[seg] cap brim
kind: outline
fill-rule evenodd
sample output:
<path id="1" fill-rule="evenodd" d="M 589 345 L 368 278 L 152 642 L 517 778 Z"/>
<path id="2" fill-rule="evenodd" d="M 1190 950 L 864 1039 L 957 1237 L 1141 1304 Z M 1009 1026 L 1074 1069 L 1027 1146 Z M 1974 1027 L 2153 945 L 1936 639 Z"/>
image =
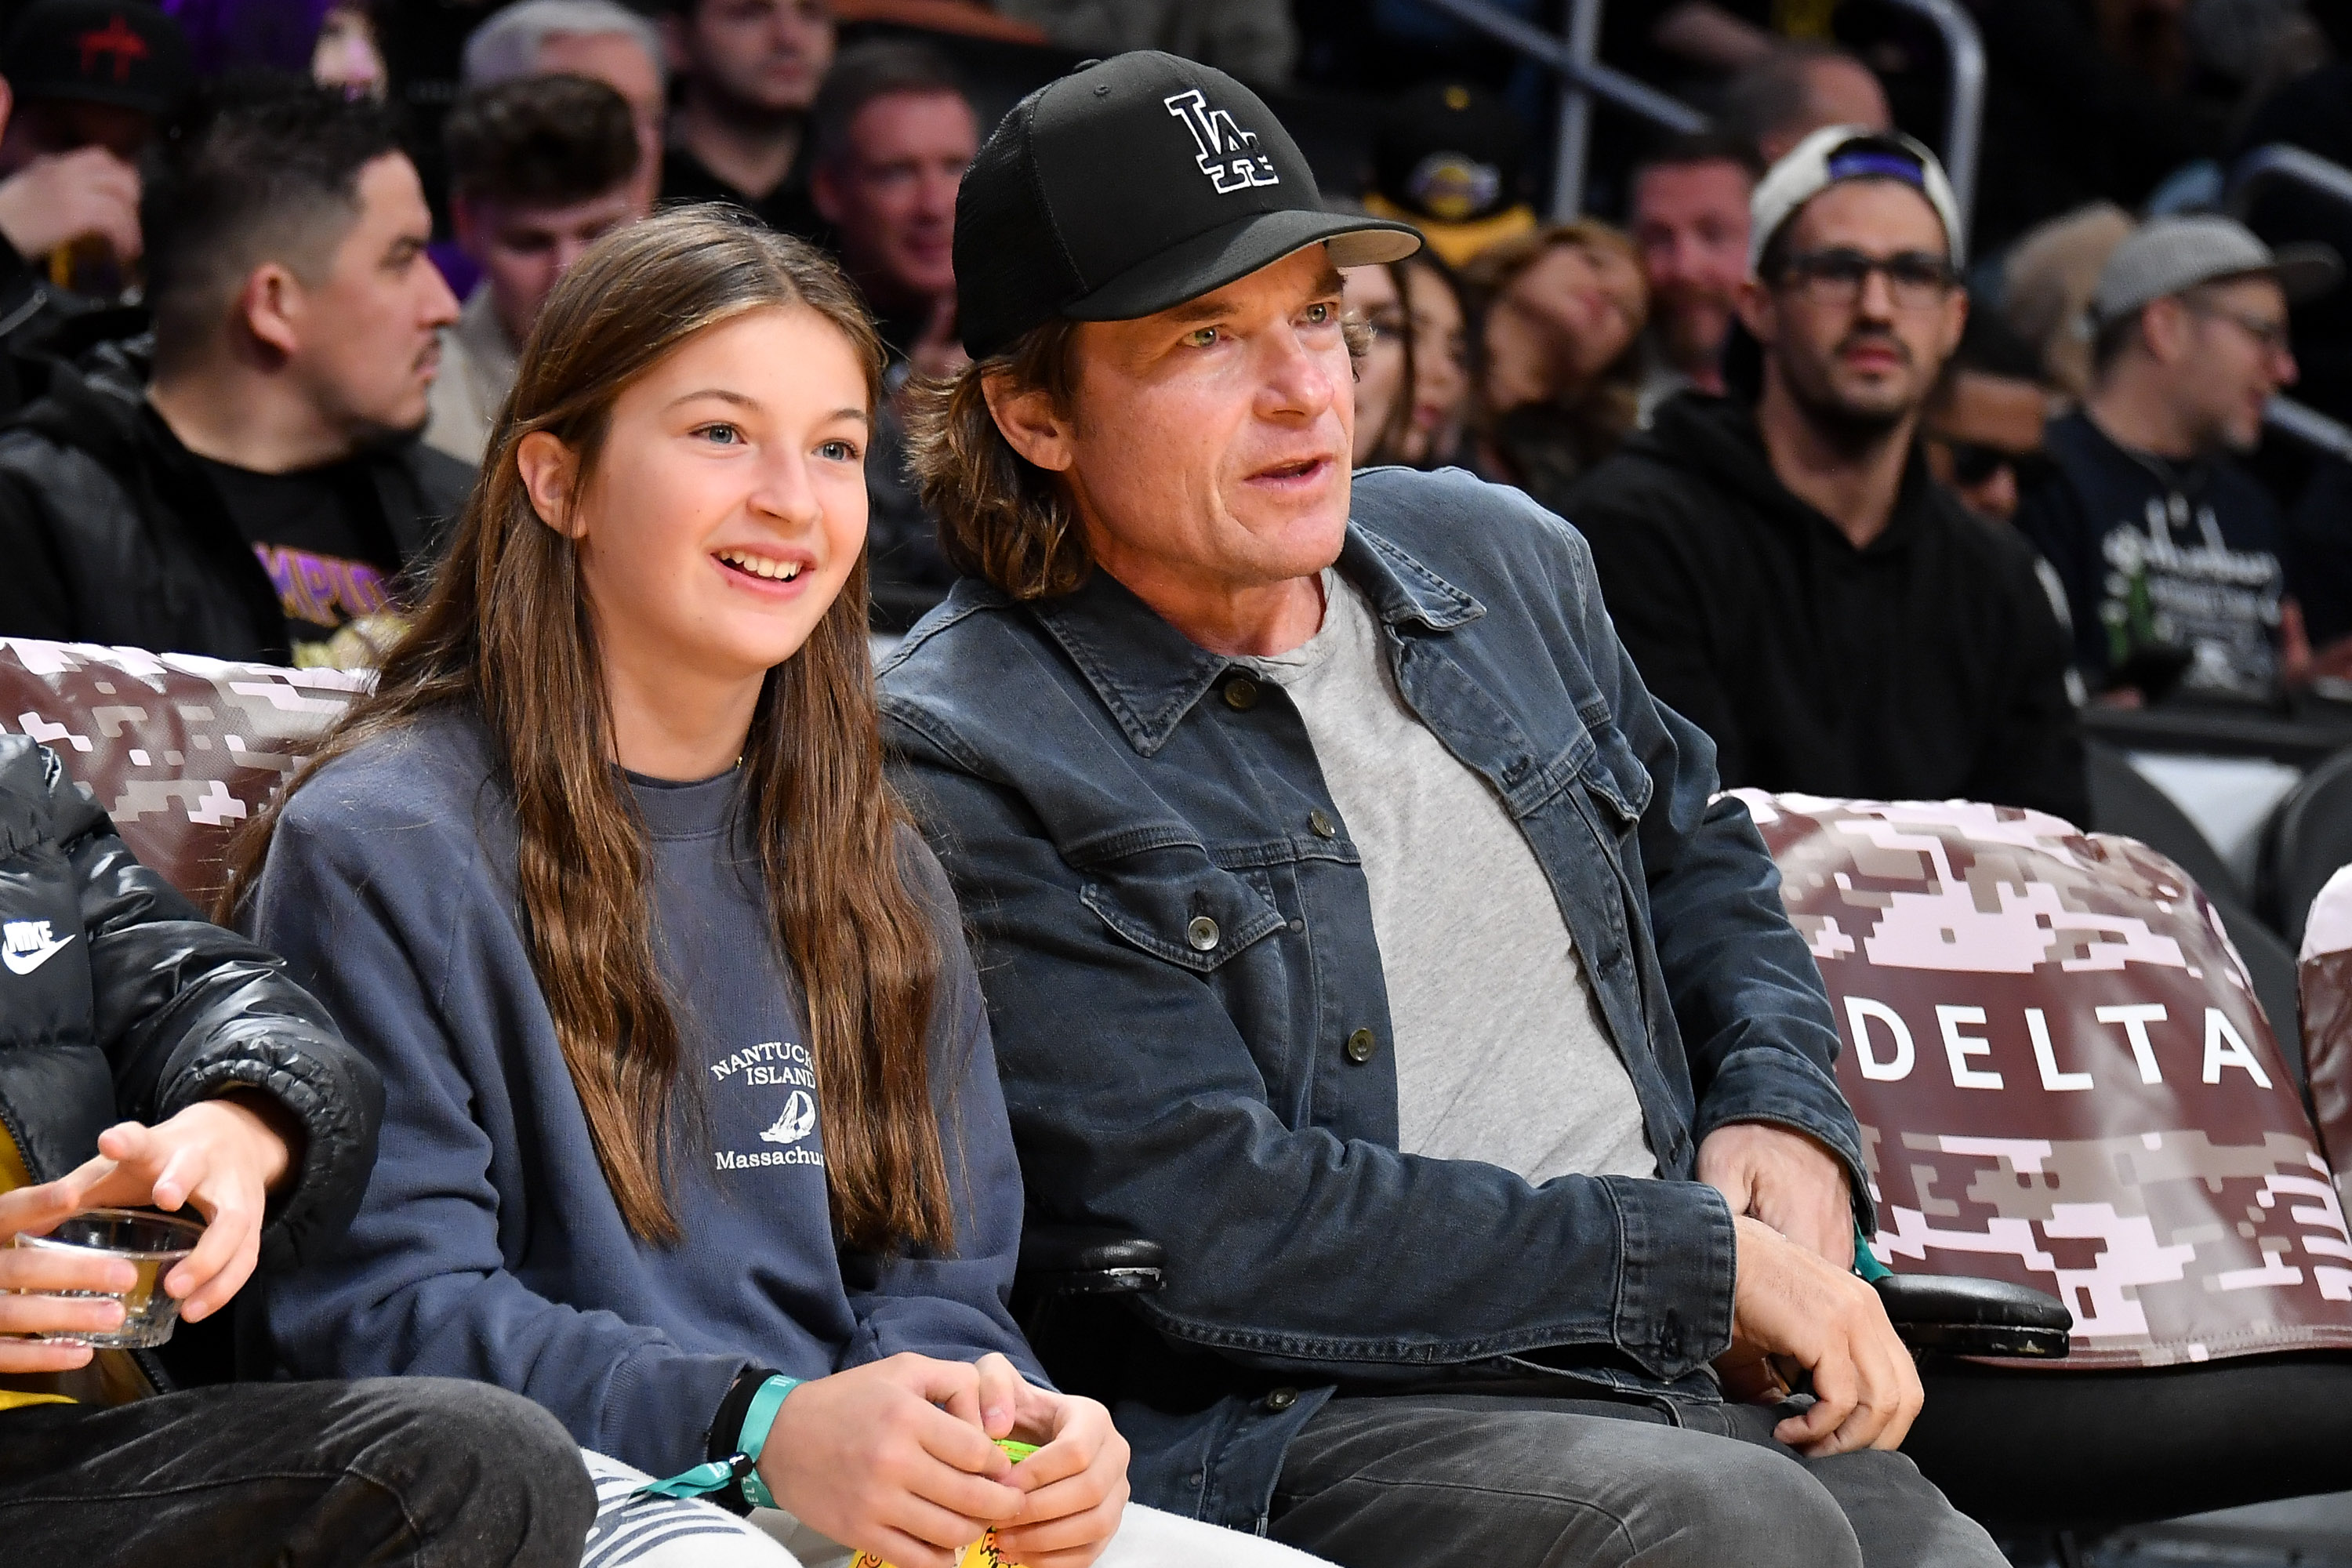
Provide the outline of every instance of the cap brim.
<path id="1" fill-rule="evenodd" d="M 1347 268 L 1401 259 L 1422 247 L 1421 233 L 1406 224 L 1357 215 L 1303 210 L 1284 210 L 1250 215 L 1166 250 L 1140 263 L 1062 309 L 1058 314 L 1078 321 L 1122 321 L 1141 318 L 1213 291 L 1317 242 L 1328 245 L 1334 266 Z"/>

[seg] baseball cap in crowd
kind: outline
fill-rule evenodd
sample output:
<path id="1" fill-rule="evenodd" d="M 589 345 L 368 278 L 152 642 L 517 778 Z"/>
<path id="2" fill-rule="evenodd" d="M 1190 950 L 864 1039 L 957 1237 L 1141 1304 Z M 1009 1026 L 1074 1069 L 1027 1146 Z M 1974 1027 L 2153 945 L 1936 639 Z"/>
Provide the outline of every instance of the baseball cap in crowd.
<path id="1" fill-rule="evenodd" d="M 1956 268 L 1966 264 L 1955 195 L 1938 161 L 1926 146 L 1900 132 L 1878 132 L 1853 125 L 1825 127 L 1808 135 L 1769 169 L 1752 194 L 1748 267 L 1755 273 L 1774 235 L 1811 199 L 1833 184 L 1858 178 L 1889 178 L 1916 188 L 1937 214 L 1946 232 L 1949 259 Z"/>
<path id="2" fill-rule="evenodd" d="M 191 50 L 177 22 L 143 0 L 37 0 L 20 13 L 0 45 L 0 72 L 18 99 L 44 99 L 106 104 L 159 115 L 173 110 L 193 87 L 194 79 Z"/>
<path id="3" fill-rule="evenodd" d="M 1369 212 L 1412 224 L 1448 264 L 1458 268 L 1489 245 L 1535 230 L 1537 216 L 1518 194 L 1524 132 L 1508 105 L 1488 91 L 1462 82 L 1441 79 L 1412 89 L 1395 100 L 1381 116 L 1375 134 L 1373 186 L 1362 198 Z"/>
<path id="4" fill-rule="evenodd" d="M 961 183 L 953 247 L 961 342 L 976 360 L 998 352 L 1047 320 L 1135 320 L 1216 289 L 1311 244 L 1327 243 L 1334 264 L 1343 268 L 1396 259 L 1418 248 L 1421 237 L 1404 223 L 1327 210 L 1308 165 L 1290 137 L 1256 95 L 1223 72 L 1159 51 L 1138 51 L 1087 64 L 1022 99 L 991 134 Z"/>
<path id="5" fill-rule="evenodd" d="M 2260 276 L 2275 279 L 2290 303 L 2299 303 L 2331 290 L 2342 276 L 2342 262 L 2331 247 L 2318 243 L 2289 244 L 2274 252 L 2238 221 L 2214 215 L 2158 217 L 2142 225 L 2116 246 L 2100 272 L 2089 303 L 2094 328 L 2103 328 L 2158 300 L 2221 279 Z"/>

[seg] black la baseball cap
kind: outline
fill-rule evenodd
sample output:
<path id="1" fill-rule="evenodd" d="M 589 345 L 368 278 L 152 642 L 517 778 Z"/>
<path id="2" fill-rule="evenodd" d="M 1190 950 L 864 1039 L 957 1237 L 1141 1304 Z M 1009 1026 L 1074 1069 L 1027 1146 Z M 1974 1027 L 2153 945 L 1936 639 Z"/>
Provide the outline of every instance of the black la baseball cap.
<path id="1" fill-rule="evenodd" d="M 1051 318 L 1108 321 L 1143 317 L 1224 286 L 1313 243 L 1325 242 L 1340 268 L 1396 259 L 1419 248 L 1420 236 L 1406 224 L 1328 210 L 1298 147 L 1255 94 L 1223 72 L 1160 51 L 1137 51 L 1086 65 L 1022 99 L 989 137 L 961 181 L 953 251 L 961 342 L 974 358 L 986 357 Z"/>
<path id="2" fill-rule="evenodd" d="M 174 108 L 194 84 L 192 52 L 177 22 L 143 0 L 37 0 L 20 13 L 0 45 L 0 71 L 18 99 L 46 99 L 108 104 L 161 115 Z"/>

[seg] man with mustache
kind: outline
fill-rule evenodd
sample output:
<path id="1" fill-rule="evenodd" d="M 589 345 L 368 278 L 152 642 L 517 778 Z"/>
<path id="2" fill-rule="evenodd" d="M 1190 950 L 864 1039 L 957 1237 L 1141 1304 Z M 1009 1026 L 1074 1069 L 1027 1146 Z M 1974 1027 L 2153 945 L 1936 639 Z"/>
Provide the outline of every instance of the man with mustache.
<path id="1" fill-rule="evenodd" d="M 369 628 L 398 606 L 402 575 L 423 562 L 437 527 L 463 504 L 472 469 L 418 443 L 438 362 L 437 331 L 457 318 L 457 303 L 425 253 L 432 224 L 418 176 L 384 108 L 306 84 L 223 98 L 167 144 L 144 183 L 141 216 L 154 327 L 151 359 L 142 342 L 109 345 L 52 384 L 0 440 L 0 635 L 87 641 L 281 663 L 375 663 Z"/>
<path id="2" fill-rule="evenodd" d="M 1636 165 L 1633 174 L 1628 223 L 1652 294 L 1643 401 L 1646 411 L 1685 386 L 1717 395 L 1723 391 L 1722 357 L 1747 266 L 1749 197 L 1763 165 L 1744 143 L 1720 135 L 1699 134 L 1670 141 Z"/>
<path id="3" fill-rule="evenodd" d="M 1567 514 L 1589 537 L 1610 614 L 1653 693 L 1715 739 L 1723 784 L 1882 799 L 1958 797 L 2045 810 L 2079 823 L 2088 812 L 2079 734 L 2064 682 L 2069 652 L 2026 543 L 2012 531 L 1975 518 L 1929 476 L 1914 443 L 1922 410 L 1966 322 L 1953 196 L 1934 155 L 1905 135 L 1836 126 L 1811 135 L 1770 171 L 1753 195 L 1750 254 L 1725 396 L 1685 392 L 1660 405 L 1652 426 L 1570 493 Z"/>

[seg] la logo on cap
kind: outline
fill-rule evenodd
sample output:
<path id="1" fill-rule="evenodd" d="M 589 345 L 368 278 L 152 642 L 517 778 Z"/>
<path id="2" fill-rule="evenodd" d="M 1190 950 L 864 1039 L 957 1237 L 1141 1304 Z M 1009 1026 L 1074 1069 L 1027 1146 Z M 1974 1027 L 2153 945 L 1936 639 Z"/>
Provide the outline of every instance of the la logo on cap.
<path id="1" fill-rule="evenodd" d="M 1208 108 L 1201 89 L 1192 89 L 1162 100 L 1169 112 L 1185 124 L 1197 148 L 1196 164 L 1219 194 L 1231 194 L 1255 186 L 1275 186 L 1281 182 L 1267 155 L 1256 151 L 1257 134 L 1240 129 L 1227 110 Z"/>

